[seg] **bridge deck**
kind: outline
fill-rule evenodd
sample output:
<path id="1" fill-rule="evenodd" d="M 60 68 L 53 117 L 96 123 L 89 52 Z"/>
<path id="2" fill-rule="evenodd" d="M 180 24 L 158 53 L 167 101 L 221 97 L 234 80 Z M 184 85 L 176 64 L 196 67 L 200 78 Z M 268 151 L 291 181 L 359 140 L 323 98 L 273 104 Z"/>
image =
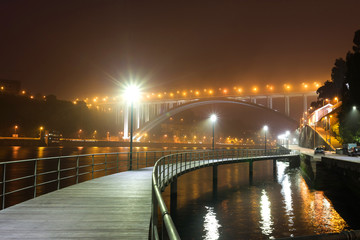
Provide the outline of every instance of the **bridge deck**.
<path id="1" fill-rule="evenodd" d="M 0 239 L 114 239 L 148 239 L 149 226 L 151 211 L 151 178 L 152 168 L 146 168 L 146 169 L 124 172 L 96 179 L 68 187 L 39 197 L 22 203 L 6 209 L 0 212 Z"/>

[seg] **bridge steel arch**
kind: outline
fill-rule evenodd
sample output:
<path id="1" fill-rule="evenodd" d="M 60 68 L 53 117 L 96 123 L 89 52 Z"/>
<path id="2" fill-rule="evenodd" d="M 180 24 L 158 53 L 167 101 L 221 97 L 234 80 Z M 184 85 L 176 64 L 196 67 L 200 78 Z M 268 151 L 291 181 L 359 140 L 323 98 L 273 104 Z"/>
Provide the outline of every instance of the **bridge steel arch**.
<path id="1" fill-rule="evenodd" d="M 251 102 L 247 102 L 243 100 L 231 99 L 216 99 L 212 98 L 210 99 L 198 99 L 173 108 L 166 112 L 158 116 L 154 119 L 148 122 L 142 127 L 137 129 L 135 133 L 134 139 L 140 140 L 144 134 L 160 124 L 171 116 L 189 109 L 196 107 L 213 104 L 239 104 L 241 105 L 259 109 L 265 111 L 275 114 L 295 124 L 298 122 L 291 118 L 287 115 L 270 108 Z"/>

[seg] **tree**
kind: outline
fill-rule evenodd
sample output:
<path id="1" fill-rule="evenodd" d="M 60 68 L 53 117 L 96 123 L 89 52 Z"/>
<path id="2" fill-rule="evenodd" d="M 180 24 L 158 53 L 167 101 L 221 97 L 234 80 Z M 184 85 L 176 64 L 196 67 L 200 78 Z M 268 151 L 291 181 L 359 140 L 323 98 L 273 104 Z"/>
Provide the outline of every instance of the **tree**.
<path id="1" fill-rule="evenodd" d="M 334 91 L 336 95 L 335 97 L 341 98 L 341 92 L 343 85 L 345 81 L 346 73 L 347 69 L 346 62 L 344 59 L 340 58 L 335 60 L 335 65 L 332 69 L 331 76 L 332 81 L 334 85 L 335 90 Z"/>
<path id="2" fill-rule="evenodd" d="M 336 97 L 341 98 L 341 94 L 343 86 L 345 79 L 347 66 L 345 61 L 341 58 L 337 59 L 336 60 L 334 66 L 332 69 L 331 77 L 331 81 L 327 80 L 324 84 L 324 85 L 318 88 L 316 92 L 318 94 L 318 100 L 323 101 L 321 100 L 328 99 L 332 99 Z"/>
<path id="3" fill-rule="evenodd" d="M 345 142 L 360 142 L 360 91 L 359 93 L 360 85 L 360 29 L 355 34 L 353 41 L 354 45 L 353 48 L 353 52 L 348 52 L 346 59 L 346 70 L 345 79 L 342 90 L 342 94 L 341 98 L 343 103 L 339 115 L 339 131 L 342 138 Z"/>

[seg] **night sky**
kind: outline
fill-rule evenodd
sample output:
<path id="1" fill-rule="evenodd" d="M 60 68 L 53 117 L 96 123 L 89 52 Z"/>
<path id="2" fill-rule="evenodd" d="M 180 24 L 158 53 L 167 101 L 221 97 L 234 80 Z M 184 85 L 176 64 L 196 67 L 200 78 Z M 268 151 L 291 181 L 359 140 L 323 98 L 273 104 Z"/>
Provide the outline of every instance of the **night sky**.
<path id="1" fill-rule="evenodd" d="M 0 0 L 0 79 L 20 80 L 23 88 L 34 93 L 54 94 L 63 99 L 101 95 L 113 96 L 119 93 L 120 86 L 124 79 L 135 78 L 142 82 L 146 91 L 161 91 L 180 88 L 232 87 L 238 85 L 296 83 L 318 81 L 322 83 L 330 77 L 331 70 L 336 58 L 345 57 L 347 52 L 351 49 L 354 32 L 360 28 L 359 13 L 360 1 L 301 0 L 195 1 L 174 1 L 46 0 Z"/>

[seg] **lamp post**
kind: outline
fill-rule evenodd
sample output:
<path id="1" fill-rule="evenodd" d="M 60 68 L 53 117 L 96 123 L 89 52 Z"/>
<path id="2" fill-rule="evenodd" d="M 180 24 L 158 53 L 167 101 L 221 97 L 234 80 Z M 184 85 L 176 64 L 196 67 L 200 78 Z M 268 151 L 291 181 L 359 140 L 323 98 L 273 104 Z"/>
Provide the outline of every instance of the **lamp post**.
<path id="1" fill-rule="evenodd" d="M 268 126 L 266 124 L 263 128 L 264 132 L 265 143 L 264 147 L 265 153 L 266 155 L 266 149 L 267 151 L 266 147 L 267 141 L 266 134 L 268 130 Z"/>
<path id="2" fill-rule="evenodd" d="M 328 127 L 329 129 L 328 128 L 329 132 L 329 143 L 331 146 L 331 121 L 332 115 L 330 115 L 329 118 L 329 123 Z"/>
<path id="3" fill-rule="evenodd" d="M 39 138 L 41 139 L 42 132 L 43 128 L 41 125 L 39 129 L 40 131 Z"/>
<path id="4" fill-rule="evenodd" d="M 126 87 L 124 95 L 125 100 L 129 102 L 127 103 L 130 103 L 130 140 L 129 159 L 129 170 L 133 170 L 132 169 L 133 150 L 132 152 L 133 145 L 133 114 L 134 102 L 138 101 L 140 97 L 140 89 L 135 85 L 130 85 Z"/>
<path id="5" fill-rule="evenodd" d="M 285 135 L 286 137 L 286 144 L 288 150 L 289 147 L 289 139 L 290 131 L 286 131 Z"/>
<path id="6" fill-rule="evenodd" d="M 18 126 L 16 125 L 14 126 L 15 134 L 17 134 L 17 132 Z"/>
<path id="7" fill-rule="evenodd" d="M 214 114 L 213 113 L 210 117 L 210 119 L 212 123 L 212 150 L 216 149 L 215 148 L 215 123 L 217 119 L 217 116 Z"/>
<path id="8" fill-rule="evenodd" d="M 328 143 L 327 129 L 327 119 L 328 119 L 326 115 L 324 119 L 325 119 L 325 135 L 326 143 Z"/>

